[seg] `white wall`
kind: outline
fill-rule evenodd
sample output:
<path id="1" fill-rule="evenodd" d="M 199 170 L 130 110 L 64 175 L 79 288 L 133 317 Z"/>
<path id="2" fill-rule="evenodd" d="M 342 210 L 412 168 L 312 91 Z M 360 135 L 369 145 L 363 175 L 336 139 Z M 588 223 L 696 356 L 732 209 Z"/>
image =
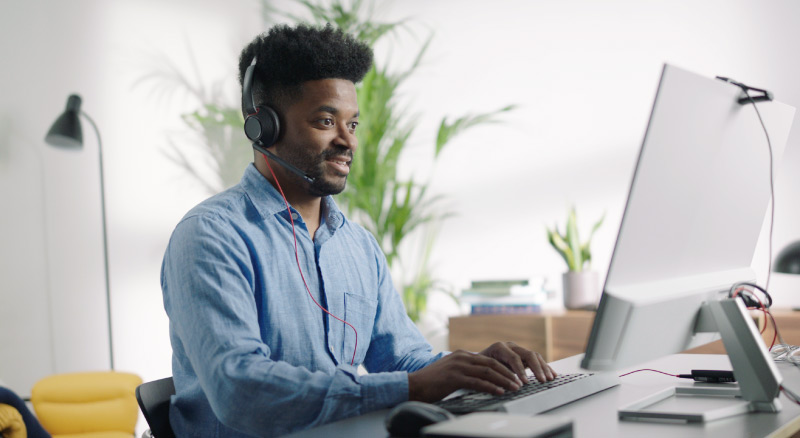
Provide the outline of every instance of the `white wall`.
<path id="1" fill-rule="evenodd" d="M 238 49 L 260 30 L 260 9 L 254 2 L 174 1 L 81 1 L 68 2 L 41 1 L 5 2 L 0 7 L 3 62 L 0 108 L 0 197 L 2 201 L 0 267 L 0 375 L 9 386 L 25 395 L 36 380 L 49 373 L 109 368 L 96 136 L 85 119 L 83 124 L 85 148 L 81 151 L 63 151 L 46 146 L 43 139 L 47 129 L 64 108 L 68 94 L 77 93 L 83 97 L 83 110 L 95 120 L 102 134 L 105 167 L 112 311 L 116 369 L 135 371 L 147 380 L 170 375 L 170 349 L 159 284 L 160 260 L 171 230 L 184 213 L 206 195 L 166 158 L 167 133 L 184 128 L 179 115 L 194 109 L 196 103 L 186 96 L 160 97 L 149 84 L 134 86 L 140 78 L 155 70 L 156 63 L 170 59 L 183 70 L 191 73 L 190 46 L 205 82 L 234 77 Z M 229 94 L 238 88 L 232 79 Z"/>
<path id="2" fill-rule="evenodd" d="M 456 215 L 442 228 L 434 255 L 437 276 L 459 288 L 478 278 L 548 276 L 551 286 L 559 287 L 563 263 L 546 242 L 543 225 L 563 221 L 568 204 L 576 204 L 583 230 L 605 212 L 607 221 L 594 240 L 595 269 L 606 270 L 638 148 L 645 128 L 663 61 L 709 76 L 723 75 L 772 90 L 780 101 L 800 107 L 799 3 L 791 1 L 636 1 L 408 0 L 384 4 L 377 12 L 387 19 L 413 17 L 415 37 L 399 33 L 390 59 L 401 65 L 412 57 L 429 29 L 436 32 L 426 61 L 404 90 L 410 108 L 422 114 L 414 155 L 404 162 L 404 172 L 433 176 L 434 190 L 448 195 Z M 236 101 L 236 59 L 239 50 L 261 27 L 257 1 L 173 0 L 169 1 L 31 0 L 0 5 L 0 45 L 3 62 L 0 97 L 0 379 L 25 395 L 38 377 L 52 372 L 107 368 L 96 142 L 88 124 L 84 124 L 85 150 L 74 154 L 45 147 L 42 136 L 64 106 L 68 93 L 77 92 L 102 131 L 105 159 L 115 361 L 118 369 L 138 372 L 146 381 L 170 374 L 170 350 L 159 284 L 159 261 L 177 219 L 206 194 L 163 155 L 170 135 L 184 130 L 179 115 L 197 107 L 188 96 L 160 97 L 149 87 L 133 84 L 166 57 L 184 71 L 193 72 L 188 46 L 205 85 L 223 77 L 232 103 Z M 774 252 L 800 236 L 800 145 L 800 129 L 794 128 L 783 162 L 778 165 Z M 505 117 L 506 123 L 478 128 L 452 142 L 435 169 L 420 164 L 430 157 L 435 126 L 441 116 L 494 110 L 512 102 L 520 107 Z M 800 304 L 797 280 L 776 276 L 773 283 L 779 304 Z M 755 264 L 763 278 L 767 249 L 763 240 Z M 289 2 L 271 2 L 281 9 Z"/>
<path id="3" fill-rule="evenodd" d="M 570 1 L 563 2 L 469 1 L 457 2 L 399 2 L 400 14 L 421 17 L 436 32 L 427 66 L 409 87 L 419 108 L 427 109 L 423 123 L 434 124 L 440 115 L 482 111 L 517 102 L 522 108 L 507 116 L 508 124 L 477 129 L 452 143 L 436 170 L 435 187 L 451 196 L 459 216 L 444 227 L 436 254 L 442 276 L 465 287 L 469 279 L 481 277 L 519 277 L 547 275 L 552 287 L 560 287 L 558 275 L 564 270 L 563 263 L 546 241 L 543 224 L 563 223 L 568 204 L 576 204 L 584 232 L 606 211 L 607 220 L 595 238 L 595 268 L 602 271 L 607 268 L 633 169 L 664 61 L 709 76 L 722 75 L 770 88 L 781 101 L 797 106 L 800 102 L 798 32 L 792 20 L 800 15 L 800 5 L 790 2 L 704 2 Z M 778 165 L 775 231 L 775 250 L 800 237 L 797 170 L 800 165 L 800 129 L 793 130 L 784 162 Z M 767 248 L 760 248 L 756 266 L 763 278 Z"/>

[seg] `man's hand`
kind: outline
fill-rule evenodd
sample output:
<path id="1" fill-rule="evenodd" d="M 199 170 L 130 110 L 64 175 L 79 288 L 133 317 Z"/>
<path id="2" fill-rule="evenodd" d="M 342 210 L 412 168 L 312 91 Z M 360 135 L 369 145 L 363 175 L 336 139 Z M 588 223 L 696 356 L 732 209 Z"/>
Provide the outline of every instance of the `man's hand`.
<path id="1" fill-rule="evenodd" d="M 541 382 L 550 381 L 554 379 L 557 375 L 540 354 L 521 347 L 512 342 L 497 342 L 481 352 L 480 354 L 496 359 L 513 371 L 523 383 L 528 383 L 528 379 L 524 368 L 529 368 L 533 373 L 537 380 Z"/>
<path id="2" fill-rule="evenodd" d="M 520 388 L 520 382 L 528 383 L 525 367 L 529 367 L 540 381 L 552 380 L 556 374 L 538 353 L 535 353 L 509 342 L 497 342 L 480 353 L 474 353 L 458 350 L 422 369 L 409 374 L 409 399 L 415 401 L 432 402 L 440 400 L 454 391 L 460 389 L 468 389 L 495 394 L 503 394 L 506 390 L 514 391 Z"/>

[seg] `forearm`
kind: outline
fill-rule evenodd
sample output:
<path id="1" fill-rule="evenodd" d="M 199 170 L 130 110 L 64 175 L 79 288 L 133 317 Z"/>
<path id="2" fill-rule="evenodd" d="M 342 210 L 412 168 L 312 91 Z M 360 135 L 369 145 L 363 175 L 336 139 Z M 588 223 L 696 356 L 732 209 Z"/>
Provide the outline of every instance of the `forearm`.
<path id="1" fill-rule="evenodd" d="M 188 306 L 168 306 L 173 334 L 173 350 L 177 359 L 176 388 L 181 394 L 179 375 L 185 376 L 187 385 L 198 384 L 203 393 L 196 396 L 207 400 L 215 417 L 223 424 L 233 429 L 258 436 L 274 436 L 391 406 L 406 400 L 408 396 L 407 374 L 403 372 L 387 373 L 359 376 L 355 367 L 345 364 L 313 372 L 310 364 L 271 359 L 271 349 L 258 338 L 257 325 L 248 324 L 241 307 L 236 311 L 207 303 L 193 310 Z M 208 322 L 226 315 L 240 315 L 225 320 L 225 331 Z"/>
<path id="2" fill-rule="evenodd" d="M 203 373 L 208 375 L 200 378 L 201 385 L 218 419 L 227 426 L 252 435 L 278 435 L 393 406 L 408 399 L 408 377 L 404 372 L 374 374 L 359 376 L 355 368 L 345 364 L 337 367 L 332 375 L 321 372 L 312 372 L 303 367 L 295 367 L 285 362 L 274 362 L 264 358 L 251 357 L 227 360 Z"/>

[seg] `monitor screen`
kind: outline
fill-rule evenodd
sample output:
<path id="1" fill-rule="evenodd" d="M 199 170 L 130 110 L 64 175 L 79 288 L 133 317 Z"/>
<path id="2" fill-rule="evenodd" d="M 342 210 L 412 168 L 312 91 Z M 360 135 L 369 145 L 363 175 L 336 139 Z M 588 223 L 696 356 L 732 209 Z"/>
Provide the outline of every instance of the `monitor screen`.
<path id="1" fill-rule="evenodd" d="M 678 352 L 717 339 L 713 334 L 699 333 L 696 326 L 703 303 L 726 298 L 733 283 L 756 280 L 751 265 L 770 200 L 770 154 L 764 131 L 752 104 L 740 104 L 741 89 L 731 84 L 665 65 L 640 153 L 601 299 L 582 366 L 591 370 L 614 370 Z M 780 158 L 793 120 L 794 109 L 777 101 L 757 103 L 770 137 L 775 163 Z"/>

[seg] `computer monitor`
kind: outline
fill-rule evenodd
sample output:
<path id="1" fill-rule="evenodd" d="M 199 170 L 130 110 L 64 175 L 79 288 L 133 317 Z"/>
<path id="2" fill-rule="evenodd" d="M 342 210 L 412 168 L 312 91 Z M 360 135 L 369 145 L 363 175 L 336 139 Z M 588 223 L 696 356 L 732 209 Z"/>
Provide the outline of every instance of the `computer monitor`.
<path id="1" fill-rule="evenodd" d="M 755 278 L 751 264 L 770 200 L 770 155 L 765 134 L 752 104 L 739 104 L 742 89 L 729 83 L 702 76 L 665 64 L 640 153 L 601 299 L 582 364 L 588 370 L 617 370 L 706 343 L 722 337 L 745 396 L 758 399 L 762 410 L 775 410 L 780 376 L 752 322 L 739 301 L 728 298 L 731 285 Z M 781 156 L 793 120 L 794 108 L 774 101 L 757 103 L 771 139 L 774 161 Z M 745 372 L 757 373 L 756 382 L 746 382 Z"/>

